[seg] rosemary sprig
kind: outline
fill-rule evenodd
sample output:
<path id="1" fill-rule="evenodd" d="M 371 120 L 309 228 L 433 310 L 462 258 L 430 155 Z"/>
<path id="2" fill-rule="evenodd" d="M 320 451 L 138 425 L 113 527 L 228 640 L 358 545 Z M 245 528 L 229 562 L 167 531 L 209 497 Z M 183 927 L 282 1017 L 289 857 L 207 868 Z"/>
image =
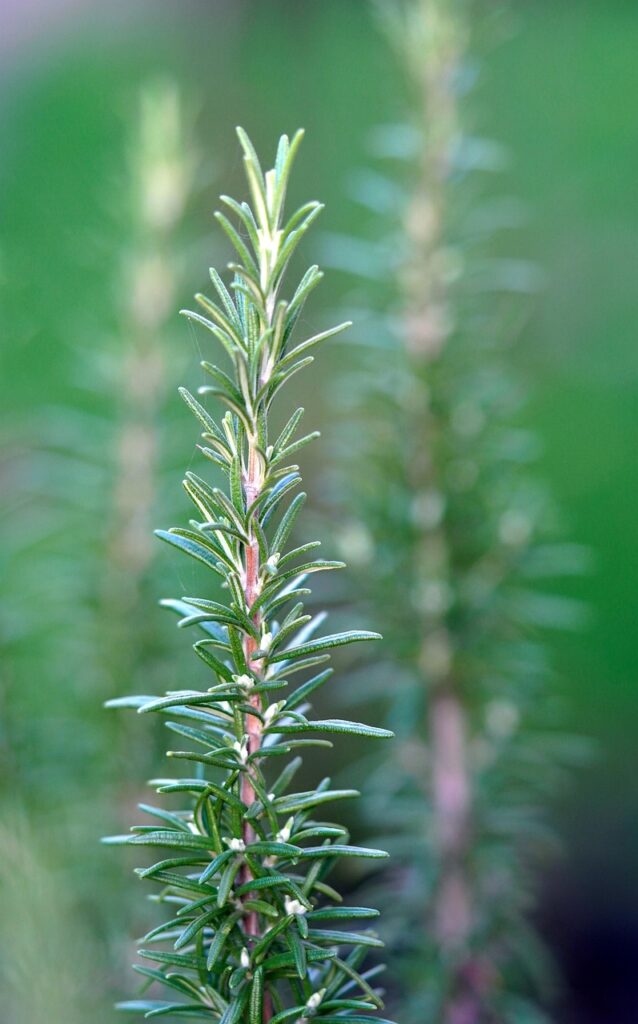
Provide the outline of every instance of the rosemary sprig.
<path id="1" fill-rule="evenodd" d="M 359 291 L 368 309 L 365 373 L 348 380 L 347 396 L 338 395 L 349 422 L 338 425 L 345 477 L 334 491 L 350 506 L 341 547 L 357 553 L 361 571 L 355 593 L 369 595 L 373 622 L 383 623 L 388 662 L 367 668 L 361 699 L 387 698 L 387 677 L 395 681 L 386 721 L 397 733 L 396 757 L 365 768 L 371 791 L 370 816 L 385 823 L 379 839 L 393 854 L 393 885 L 377 893 L 401 981 L 396 1012 L 406 1024 L 544 1020 L 539 993 L 548 961 L 525 916 L 533 891 L 531 856 L 548 838 L 539 808 L 556 778 L 556 769 L 573 758 L 574 744 L 559 733 L 546 692 L 548 661 L 543 627 L 573 624 L 574 603 L 539 590 L 542 578 L 582 570 L 582 552 L 554 540 L 550 499 L 528 472 L 535 440 L 516 426 L 522 393 L 511 350 L 529 304 L 520 297 L 538 281 L 533 266 L 493 256 L 495 234 L 516 224 L 517 204 L 494 201 L 486 186 L 486 172 L 501 166 L 501 148 L 469 132 L 468 87 L 474 76 L 474 5 L 468 0 L 377 0 L 407 80 L 409 103 L 404 124 L 379 127 L 372 138 L 379 164 L 357 180 L 357 198 L 373 211 L 374 242 L 353 246 L 331 239 L 335 262 L 356 273 L 352 253 L 362 253 Z"/>
<path id="2" fill-rule="evenodd" d="M 289 792 L 301 760 L 296 751 L 311 744 L 331 745 L 325 734 L 389 737 L 392 732 L 338 719 L 317 721 L 309 717 L 308 694 L 331 676 L 325 665 L 334 647 L 377 639 L 378 634 L 360 630 L 316 636 L 324 615 L 305 616 L 301 599 L 308 574 L 340 568 L 344 563 L 306 557 L 314 543 L 291 548 L 288 537 L 305 495 L 292 496 L 302 479 L 291 457 L 317 434 L 294 438 L 304 410 L 296 410 L 276 439 L 269 435 L 272 400 L 295 373 L 312 362 L 312 348 L 349 325 L 345 323 L 297 344 L 291 338 L 306 298 L 322 277 L 316 265 L 307 271 L 290 299 L 281 295 L 289 259 L 322 207 L 308 202 L 286 221 L 283 210 L 290 171 L 303 134 L 280 138 L 274 168 L 264 172 L 248 136 L 238 128 L 252 204 L 221 197 L 227 211 L 216 217 L 238 253 L 229 287 L 211 270 L 215 299 L 196 296 L 201 312 L 183 311 L 186 317 L 210 331 L 227 357 L 228 369 L 202 363 L 213 383 L 200 389 L 227 407 L 217 423 L 198 399 L 182 388 L 182 396 L 202 427 L 202 454 L 222 472 L 227 484 L 222 489 L 189 471 L 183 484 L 199 516 L 187 527 L 158 532 L 162 539 L 208 567 L 225 592 L 224 600 L 188 597 L 165 603 L 180 615 L 180 624 L 203 632 L 193 647 L 212 673 L 211 686 L 204 691 L 178 690 L 161 697 L 140 696 L 109 701 L 109 705 L 168 715 L 168 728 L 186 741 L 168 756 L 194 764 L 192 776 L 154 780 L 158 793 L 188 793 L 187 804 L 175 812 L 144 805 L 142 810 L 159 821 L 106 841 L 163 849 L 161 860 L 138 874 L 160 887 L 160 901 L 169 904 L 172 916 L 146 936 L 140 955 L 154 966 L 136 968 L 147 980 L 168 987 L 170 999 L 142 998 L 121 1004 L 122 1009 L 151 1016 L 167 1014 L 198 1016 L 228 1024 L 307 1020 L 365 1022 L 383 1004 L 362 963 L 367 948 L 381 943 L 368 928 L 343 931 L 341 921 L 375 918 L 374 909 L 342 906 L 340 895 L 325 881 L 337 858 L 385 858 L 384 851 L 350 845 L 345 828 L 317 817 L 323 803 L 357 795 L 353 790 L 333 790 L 326 778 L 312 791 Z M 294 690 L 288 678 L 300 670 L 310 675 Z M 280 755 L 294 755 L 282 770 Z"/>

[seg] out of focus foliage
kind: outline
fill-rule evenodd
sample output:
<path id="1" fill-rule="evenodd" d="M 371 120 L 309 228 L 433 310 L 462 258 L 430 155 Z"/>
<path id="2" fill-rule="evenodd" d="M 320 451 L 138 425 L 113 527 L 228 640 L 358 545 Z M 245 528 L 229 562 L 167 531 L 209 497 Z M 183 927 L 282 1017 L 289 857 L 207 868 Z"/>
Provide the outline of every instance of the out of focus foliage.
<path id="1" fill-rule="evenodd" d="M 410 114 L 405 123 L 380 126 L 372 137 L 378 165 L 355 178 L 353 196 L 371 210 L 374 241 L 331 238 L 330 250 L 341 268 L 368 281 L 359 328 L 366 355 L 365 383 L 352 379 L 344 402 L 356 429 L 345 431 L 345 474 L 338 491 L 353 498 L 342 545 L 360 556 L 360 590 L 370 598 L 376 625 L 383 626 L 392 660 L 360 671 L 361 700 L 375 693 L 388 704 L 387 719 L 403 741 L 397 759 L 379 764 L 370 784 L 370 812 L 400 863 L 384 894 L 395 915 L 395 957 L 404 970 L 399 1016 L 415 1021 L 530 1021 L 543 1019 L 529 997 L 543 973 L 545 958 L 526 919 L 531 897 L 529 866 L 548 843 L 539 810 L 561 764 L 570 762 L 581 746 L 561 733 L 551 690 L 552 672 L 542 631 L 578 625 L 581 612 L 571 600 L 555 595 L 545 581 L 584 571 L 583 550 L 555 539 L 556 521 L 547 493 L 528 471 L 539 450 L 535 437 L 519 425 L 523 388 L 512 367 L 512 351 L 522 319 L 521 298 L 537 287 L 539 274 L 530 264 L 496 254 L 494 235 L 520 226 L 520 204 L 490 195 L 484 180 L 504 165 L 502 148 L 469 128 L 470 97 L 476 71 L 470 56 L 472 24 L 469 5 L 461 0 L 409 0 L 378 5 L 410 83 Z"/>
<path id="2" fill-rule="evenodd" d="M 130 135 L 127 179 L 122 189 L 127 201 L 118 206 L 117 247 L 105 285 L 112 297 L 112 323 L 92 322 L 91 310 L 83 311 L 84 328 L 71 338 L 72 396 L 66 403 L 43 402 L 16 431 L 14 419 L 4 425 L 12 433 L 4 470 L 12 504 L 9 542 L 5 548 L 4 667 L 13 680 L 6 688 L 6 769 L 1 782 L 10 790 L 16 784 L 48 803 L 56 792 L 87 798 L 87 781 L 110 778 L 114 765 L 119 776 L 123 757 L 112 749 L 112 738 L 96 723 L 94 703 L 137 673 L 170 672 L 164 650 L 157 648 L 152 616 L 141 615 L 139 602 L 151 572 L 154 552 L 148 537 L 150 518 L 171 464 L 171 433 L 164 410 L 167 370 L 164 350 L 181 270 L 179 230 L 192 184 L 192 153 L 184 138 L 183 115 L 174 86 L 160 83 L 145 89 Z M 29 715 L 41 692 L 43 678 L 57 703 L 57 720 Z M 52 758 L 43 777 L 37 752 L 45 749 Z"/>
<path id="3" fill-rule="evenodd" d="M 3 910 L 0 926 L 0 947 L 3 951 L 0 973 L 4 1020 L 13 1024 L 27 1024 L 32 1021 L 46 1020 L 56 1024 L 84 1024 L 89 1016 L 96 1023 L 108 1020 L 104 1005 L 95 1005 L 94 984 L 97 957 L 96 937 L 78 914 L 75 891 L 67 876 L 52 866 L 48 843 L 26 819 L 24 812 L 3 805 L 3 819 L 0 828 L 0 894 Z M 37 939 L 42 935 L 46 936 L 46 957 Z"/>
<path id="4" fill-rule="evenodd" d="M 141 91 L 130 126 L 126 157 L 122 159 L 120 188 L 113 194 L 113 239 L 103 283 L 110 296 L 112 316 L 108 324 L 95 319 L 90 309 L 82 311 L 83 330 L 69 340 L 72 382 L 66 399 L 45 401 L 22 422 L 4 421 L 9 440 L 2 470 L 7 495 L 2 626 L 3 769 L 1 783 L 4 799 L 36 808 L 41 829 L 46 828 L 55 859 L 63 853 L 60 884 L 88 904 L 102 934 L 118 944 L 117 912 L 99 859 L 85 856 L 105 818 L 110 821 L 141 763 L 146 764 L 152 745 L 132 746 L 122 732 L 104 726 L 95 711 L 104 699 L 138 680 L 171 680 L 175 672 L 170 645 L 156 629 L 152 595 L 158 586 L 151 523 L 158 505 L 166 510 L 165 477 L 170 476 L 174 436 L 165 402 L 167 386 L 174 382 L 166 347 L 175 327 L 174 308 L 185 263 L 184 217 L 194 186 L 194 152 L 182 99 L 171 81 L 154 81 Z M 16 1022 L 29 1019 L 27 1009 L 16 1004 Z M 21 954 L 15 946 L 8 962 Z"/>

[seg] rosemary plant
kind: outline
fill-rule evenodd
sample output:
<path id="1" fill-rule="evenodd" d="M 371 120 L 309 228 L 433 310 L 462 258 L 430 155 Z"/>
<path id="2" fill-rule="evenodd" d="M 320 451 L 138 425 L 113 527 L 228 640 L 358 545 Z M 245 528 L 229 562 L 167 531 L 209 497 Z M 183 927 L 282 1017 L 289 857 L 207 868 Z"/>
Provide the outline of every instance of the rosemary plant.
<path id="1" fill-rule="evenodd" d="M 157 532 L 162 539 L 206 566 L 225 591 L 223 601 L 190 596 L 164 603 L 182 616 L 179 624 L 203 630 L 193 649 L 211 672 L 210 688 L 111 700 L 111 707 L 131 707 L 168 716 L 167 727 L 185 743 L 168 756 L 194 764 L 193 776 L 153 780 L 159 794 L 185 793 L 188 802 L 177 811 L 141 804 L 142 811 L 158 821 L 106 841 L 168 850 L 167 856 L 137 873 L 160 889 L 157 898 L 172 914 L 145 937 L 142 956 L 156 966 L 136 966 L 138 973 L 169 990 L 170 999 L 143 998 L 121 1004 L 121 1009 L 150 1015 L 191 1015 L 229 1024 L 317 1020 L 365 1022 L 382 1001 L 369 982 L 376 969 L 361 972 L 366 949 L 381 944 L 370 930 L 342 930 L 343 922 L 376 918 L 375 909 L 346 906 L 326 878 L 339 857 L 382 858 L 384 852 L 350 845 L 344 828 L 316 818 L 325 803 L 357 795 L 352 789 L 333 790 L 327 778 L 310 791 L 289 791 L 301 759 L 295 755 L 281 770 L 281 758 L 310 745 L 331 745 L 321 734 L 392 736 L 389 731 L 338 719 L 308 719 L 308 697 L 332 675 L 325 665 L 333 648 L 376 638 L 378 634 L 358 630 L 316 637 L 324 616 L 303 614 L 304 581 L 310 573 L 340 568 L 343 563 L 310 558 L 317 541 L 290 547 L 289 535 L 306 495 L 291 496 L 301 477 L 291 458 L 317 434 L 294 437 L 304 411 L 297 408 L 277 437 L 268 436 L 272 402 L 288 379 L 312 361 L 311 349 L 349 325 L 344 324 L 294 344 L 290 338 L 309 294 L 322 277 L 316 265 L 309 268 L 289 300 L 281 297 L 285 271 L 294 251 L 322 207 L 310 201 L 284 221 L 284 203 L 291 167 L 303 134 L 280 138 L 275 167 L 264 174 L 247 134 L 238 130 L 253 205 L 221 197 L 239 223 L 239 231 L 222 212 L 216 216 L 238 254 L 229 291 L 215 270 L 210 272 L 217 299 L 196 296 L 201 311 L 184 314 L 211 332 L 227 358 L 230 373 L 206 360 L 202 365 L 213 384 L 201 388 L 228 407 L 219 424 L 186 389 L 180 392 L 203 429 L 201 452 L 226 479 L 226 488 L 215 487 L 190 471 L 183 484 L 199 515 L 188 527 Z M 310 671 L 310 675 L 291 692 L 289 678 Z"/>
<path id="2" fill-rule="evenodd" d="M 96 961 L 122 962 L 127 955 L 122 938 L 122 905 L 111 900 L 115 872 L 106 856 L 94 860 L 85 856 L 99 822 L 118 820 L 129 787 L 150 764 L 149 748 L 132 742 L 113 719 L 96 710 L 102 700 L 143 679 L 164 686 L 174 677 L 177 643 L 156 625 L 164 616 L 145 613 L 147 595 L 161 586 L 161 565 L 146 537 L 157 508 L 170 509 L 164 481 L 172 468 L 180 424 L 171 419 L 166 397 L 175 367 L 167 360 L 175 301 L 183 290 L 187 212 L 193 196 L 195 171 L 186 104 L 172 80 L 147 80 L 132 98 L 130 119 L 109 199 L 108 220 L 102 207 L 96 214 L 93 278 L 108 299 L 108 312 L 101 318 L 93 305 L 89 325 L 77 339 L 77 306 L 56 305 L 57 356 L 69 366 L 69 385 L 62 393 L 53 387 L 27 424 L 3 418 L 2 429 L 7 435 L 0 472 L 3 496 L 2 595 L 0 611 L 0 801 L 5 821 L 17 802 L 47 835 L 47 871 L 38 869 L 39 885 L 32 898 L 46 909 L 22 915 L 20 938 L 4 945 L 6 974 L 24 979 L 23 946 L 37 949 L 44 916 L 57 915 L 59 934 L 65 935 L 63 890 L 69 893 L 67 950 L 76 940 L 75 916 L 85 916 L 103 946 L 99 950 L 78 939 Z M 47 1018 L 50 1024 L 71 1024 L 70 989 L 53 953 L 36 986 L 15 985 L 11 1023 Z M 111 997 L 92 986 L 90 1005 L 110 1005 Z M 75 1000 L 74 1013 L 88 1015 L 88 992 L 85 1001 Z M 38 999 L 47 1000 L 48 1013 L 35 1011 Z M 92 793 L 99 778 L 99 799 Z M 13 872 L 6 885 L 17 885 Z"/>
<path id="3" fill-rule="evenodd" d="M 3 599 L 0 614 L 0 643 L 3 649 L 0 694 L 7 730 L 0 790 L 7 784 L 7 795 L 50 808 L 62 789 L 71 801 L 86 799 L 87 754 L 102 780 L 113 781 L 115 764 L 121 786 L 121 770 L 113 749 L 113 724 L 94 715 L 95 704 L 129 679 L 172 676 L 172 659 L 152 617 L 140 614 L 158 564 L 146 536 L 157 504 L 164 508 L 164 479 L 174 457 L 170 442 L 176 426 L 167 431 L 168 351 L 174 296 L 183 289 L 184 215 L 193 192 L 194 172 L 185 105 L 175 84 L 168 80 L 147 81 L 133 99 L 131 121 L 126 127 L 126 151 L 109 204 L 125 213 L 102 224 L 103 242 L 92 251 L 101 290 L 108 293 L 112 319 L 92 317 L 78 340 L 77 309 L 61 308 L 56 330 L 68 343 L 60 345 L 59 357 L 71 366 L 66 393 L 49 396 L 28 424 L 6 423 L 8 456 L 0 468 L 6 495 L 6 541 L 2 551 Z M 66 705 L 62 721 L 40 713 L 43 681 Z M 69 750 L 68 737 L 71 730 L 83 739 Z M 84 342 L 87 334 L 99 337 L 99 344 Z M 69 620 L 82 628 L 65 629 Z"/>
<path id="4" fill-rule="evenodd" d="M 555 778 L 555 755 L 568 753 L 544 689 L 550 670 L 538 627 L 569 624 L 572 606 L 539 590 L 539 580 L 582 568 L 581 553 L 547 539 L 553 519 L 545 493 L 527 474 L 536 441 L 516 425 L 522 390 L 512 371 L 510 345 L 521 318 L 520 293 L 535 285 L 534 268 L 493 256 L 494 234 L 518 222 L 518 206 L 486 196 L 484 172 L 501 166 L 501 150 L 467 131 L 467 86 L 472 81 L 470 5 L 462 0 L 395 0 L 378 4 L 409 79 L 410 123 L 379 129 L 374 142 L 393 170 L 358 176 L 355 193 L 374 210 L 374 242 L 366 248 L 333 240 L 331 250 L 350 273 L 358 250 L 366 305 L 374 312 L 366 325 L 367 379 L 348 382 L 362 417 L 355 436 L 348 432 L 344 457 L 349 486 L 339 491 L 353 499 L 342 545 L 359 553 L 361 576 L 357 590 L 370 595 L 374 620 L 383 623 L 393 664 L 367 667 L 361 694 L 385 696 L 389 673 L 395 681 L 387 722 L 398 732 L 397 757 L 370 772 L 374 820 L 386 824 L 395 869 L 386 891 L 393 945 L 403 984 L 400 1016 L 408 1023 L 480 1024 L 539 1020 L 542 1016 L 532 995 L 544 957 L 525 917 L 530 897 L 529 853 L 546 837 L 537 809 Z"/>

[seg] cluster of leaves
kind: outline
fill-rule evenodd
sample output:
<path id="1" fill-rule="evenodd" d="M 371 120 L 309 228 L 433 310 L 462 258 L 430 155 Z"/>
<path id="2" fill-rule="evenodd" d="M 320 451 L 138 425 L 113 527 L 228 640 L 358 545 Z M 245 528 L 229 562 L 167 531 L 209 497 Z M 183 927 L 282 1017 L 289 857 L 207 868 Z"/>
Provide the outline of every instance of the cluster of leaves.
<path id="1" fill-rule="evenodd" d="M 496 233 L 520 224 L 520 206 L 491 196 L 486 172 L 502 168 L 503 152 L 493 142 L 470 135 L 464 128 L 468 88 L 475 76 L 469 57 L 470 5 L 459 0 L 411 0 L 380 5 L 409 78 L 410 122 L 378 129 L 372 141 L 382 169 L 357 175 L 354 195 L 371 210 L 375 241 L 365 246 L 336 236 L 328 240 L 326 258 L 357 278 L 357 292 L 366 310 L 366 373 L 351 380 L 341 405 L 357 430 L 342 430 L 347 486 L 337 484 L 336 493 L 353 499 L 341 542 L 357 558 L 360 574 L 357 591 L 369 594 L 373 621 L 382 622 L 392 663 L 367 666 L 360 698 L 386 697 L 389 672 L 395 681 L 387 722 L 399 736 L 393 761 L 365 768 L 374 797 L 372 815 L 389 829 L 380 839 L 393 853 L 394 872 L 377 898 L 387 905 L 386 924 L 402 976 L 401 1011 L 404 1021 L 530 1021 L 542 1018 L 532 993 L 546 959 L 525 917 L 532 892 L 530 862 L 550 838 L 537 810 L 580 745 L 559 732 L 556 704 L 547 695 L 551 675 L 543 629 L 576 625 L 580 609 L 544 589 L 543 582 L 584 569 L 583 551 L 553 539 L 558 523 L 546 494 L 528 472 L 538 448 L 536 439 L 516 423 L 524 393 L 512 369 L 512 342 L 521 323 L 521 295 L 534 287 L 539 277 L 532 266 L 494 256 Z"/>
<path id="2" fill-rule="evenodd" d="M 312 558 L 317 541 L 290 547 L 289 536 L 306 495 L 292 495 L 301 478 L 291 458 L 317 434 L 294 438 L 304 410 L 297 409 L 274 440 L 267 435 L 272 402 L 284 384 L 312 360 L 311 349 L 348 325 L 344 324 L 293 345 L 292 334 L 307 298 L 322 276 L 316 266 L 309 267 L 289 301 L 280 296 L 284 274 L 294 251 L 322 207 L 308 202 L 284 222 L 284 203 L 291 167 L 303 133 L 280 139 L 274 168 L 264 173 L 249 138 L 238 130 L 253 205 L 221 197 L 239 223 L 239 230 L 223 212 L 216 217 L 238 253 L 229 290 L 215 270 L 210 272 L 217 299 L 196 296 L 201 311 L 184 314 L 213 334 L 228 359 L 227 371 L 206 361 L 201 365 L 213 383 L 199 390 L 220 400 L 228 409 L 218 423 L 185 388 L 180 393 L 202 427 L 201 454 L 214 465 L 226 487 L 216 487 L 189 471 L 183 485 L 199 516 L 186 527 L 157 532 L 161 538 L 206 567 L 221 599 L 185 597 L 163 603 L 180 616 L 180 624 L 203 632 L 193 648 L 213 676 L 209 688 L 172 691 L 161 697 L 141 696 L 110 700 L 110 707 L 129 707 L 166 716 L 168 729 L 184 742 L 167 756 L 193 765 L 191 776 L 152 780 L 159 794 L 186 794 L 187 804 L 171 810 L 144 804 L 141 809 L 157 821 L 106 841 L 168 850 L 167 856 L 137 874 L 160 889 L 152 898 L 170 910 L 170 916 L 147 935 L 140 955 L 155 966 L 136 966 L 149 985 L 156 981 L 169 990 L 170 999 L 142 998 L 120 1004 L 123 1010 L 153 1016 L 196 1016 L 231 1024 L 316 1020 L 363 1024 L 382 1003 L 372 980 L 380 968 L 362 968 L 367 948 L 382 945 L 372 931 L 355 926 L 377 916 L 377 910 L 345 905 L 327 878 L 339 858 L 384 858 L 383 851 L 350 845 L 345 828 L 319 817 L 324 804 L 358 795 L 351 789 L 334 789 L 326 778 L 310 791 L 290 791 L 305 746 L 332 746 L 326 735 L 389 737 L 391 732 L 340 719 L 316 720 L 308 717 L 310 695 L 330 678 L 329 651 L 340 646 L 374 639 L 378 634 L 357 630 L 317 637 L 324 615 L 303 614 L 308 574 L 340 568 L 343 563 Z M 289 679 L 301 672 L 306 680 L 290 691 Z"/>

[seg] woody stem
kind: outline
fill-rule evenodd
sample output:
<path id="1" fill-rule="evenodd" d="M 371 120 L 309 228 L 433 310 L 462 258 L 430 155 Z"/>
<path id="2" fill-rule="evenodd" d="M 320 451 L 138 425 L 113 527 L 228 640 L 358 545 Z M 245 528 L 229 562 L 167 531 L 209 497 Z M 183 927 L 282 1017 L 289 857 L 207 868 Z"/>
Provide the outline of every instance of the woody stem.
<path id="1" fill-rule="evenodd" d="M 244 593 L 246 608 L 250 609 L 259 594 L 260 555 L 258 542 L 251 529 L 248 544 L 245 549 Z M 250 507 L 259 495 L 261 486 L 260 464 L 253 438 L 249 438 L 248 463 L 243 484 L 246 507 Z M 248 714 L 245 718 L 246 732 L 248 739 L 248 754 L 254 754 L 260 749 L 262 727 L 260 719 L 255 715 Z M 249 669 L 257 678 L 260 674 L 261 662 L 252 660 L 258 644 L 254 637 L 246 635 L 243 642 L 243 646 L 246 663 Z M 241 800 L 248 808 L 254 803 L 255 794 L 250 768 L 241 774 Z M 245 918 L 245 930 L 247 935 L 255 936 L 259 934 L 258 914 L 252 910 Z M 255 840 L 255 832 L 250 822 L 245 821 L 243 827 L 243 840 L 246 845 Z M 261 711 L 261 697 L 257 694 L 252 694 L 249 699 L 250 705 Z M 252 876 L 248 865 L 244 865 L 242 872 L 242 882 L 250 881 Z M 253 621 L 258 628 L 261 624 L 261 617 L 258 611 L 253 617 Z"/>

